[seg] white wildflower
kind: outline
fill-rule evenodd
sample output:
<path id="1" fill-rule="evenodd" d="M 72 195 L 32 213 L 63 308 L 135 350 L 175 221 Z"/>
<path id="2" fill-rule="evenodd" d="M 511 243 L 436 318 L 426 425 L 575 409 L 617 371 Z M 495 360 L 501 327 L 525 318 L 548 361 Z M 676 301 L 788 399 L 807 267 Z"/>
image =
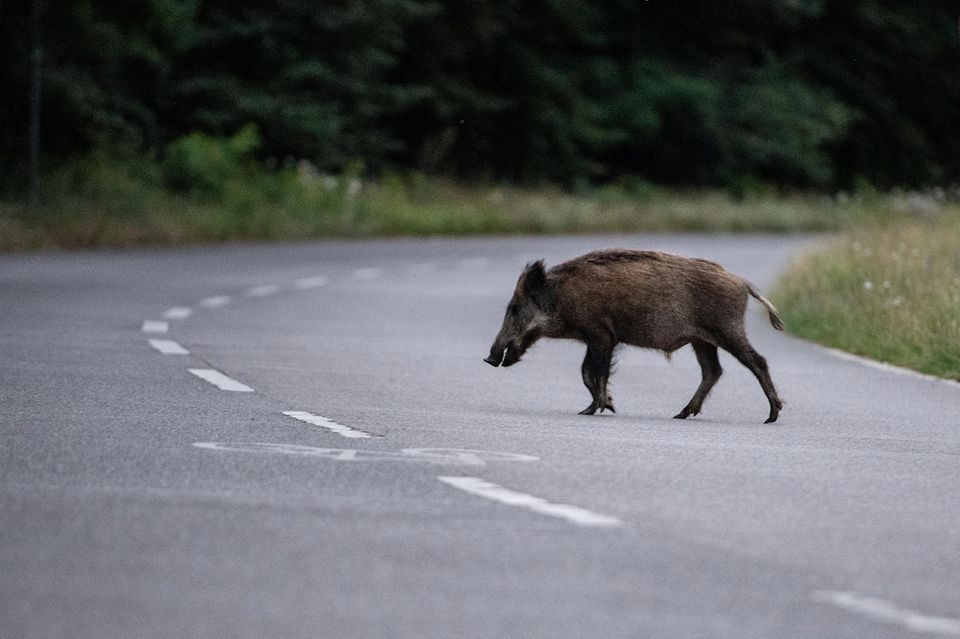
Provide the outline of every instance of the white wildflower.
<path id="1" fill-rule="evenodd" d="M 310 179 L 318 177 L 319 173 L 316 166 L 308 159 L 302 159 L 297 162 L 297 171 L 301 178 Z"/>
<path id="2" fill-rule="evenodd" d="M 358 195 L 362 189 L 362 180 L 355 178 L 353 178 L 348 181 L 347 186 L 347 192 L 349 196 L 354 197 Z"/>

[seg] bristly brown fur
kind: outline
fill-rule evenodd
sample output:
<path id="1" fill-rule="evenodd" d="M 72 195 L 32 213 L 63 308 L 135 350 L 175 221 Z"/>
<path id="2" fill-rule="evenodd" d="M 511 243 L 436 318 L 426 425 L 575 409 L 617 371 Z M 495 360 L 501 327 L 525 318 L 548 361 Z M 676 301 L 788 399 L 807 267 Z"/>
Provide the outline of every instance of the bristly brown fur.
<path id="1" fill-rule="evenodd" d="M 520 277 L 502 326 L 486 361 L 494 366 L 515 364 L 532 344 L 542 337 L 572 339 L 583 342 L 588 349 L 581 367 L 582 378 L 594 401 L 582 412 L 589 414 L 614 408 L 608 389 L 614 350 L 619 343 L 660 350 L 667 354 L 691 344 L 702 370 L 702 381 L 693 397 L 677 417 L 683 418 L 700 413 L 703 402 L 722 372 L 717 353 L 718 346 L 731 353 L 756 376 L 770 404 L 769 422 L 775 421 L 783 404 L 771 380 L 766 361 L 748 342 L 743 321 L 749 295 L 757 298 L 767 309 L 772 326 L 781 330 L 783 325 L 774 307 L 748 282 L 712 261 L 656 251 L 616 249 L 591 252 L 545 270 L 542 260 L 529 264 Z"/>
<path id="2" fill-rule="evenodd" d="M 552 267 L 549 271 L 553 274 L 574 270 L 586 264 L 599 266 L 614 265 L 620 263 L 651 261 L 660 263 L 666 266 L 673 265 L 685 268 L 690 268 L 691 264 L 712 269 L 724 269 L 718 263 L 700 258 L 689 258 L 660 251 L 625 249 L 597 250 L 572 259 Z"/>

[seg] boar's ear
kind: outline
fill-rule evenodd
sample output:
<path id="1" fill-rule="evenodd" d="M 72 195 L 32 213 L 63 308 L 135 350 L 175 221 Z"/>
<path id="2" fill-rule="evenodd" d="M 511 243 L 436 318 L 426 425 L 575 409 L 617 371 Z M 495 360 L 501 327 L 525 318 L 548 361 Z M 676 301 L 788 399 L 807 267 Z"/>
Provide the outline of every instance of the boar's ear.
<path id="1" fill-rule="evenodd" d="M 531 294 L 538 292 L 544 286 L 546 278 L 544 263 L 542 259 L 527 265 L 521 277 L 523 285 L 524 292 Z"/>

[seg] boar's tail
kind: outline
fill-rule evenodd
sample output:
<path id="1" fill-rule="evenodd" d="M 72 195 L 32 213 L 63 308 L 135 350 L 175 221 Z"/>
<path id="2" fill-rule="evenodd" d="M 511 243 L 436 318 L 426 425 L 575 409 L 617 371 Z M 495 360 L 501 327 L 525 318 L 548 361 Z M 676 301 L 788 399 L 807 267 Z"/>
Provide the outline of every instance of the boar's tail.
<path id="1" fill-rule="evenodd" d="M 774 306 L 769 300 L 762 296 L 752 284 L 745 281 L 750 295 L 760 301 L 766 308 L 768 312 L 770 322 L 774 328 L 781 331 L 784 330 L 784 322 Z"/>

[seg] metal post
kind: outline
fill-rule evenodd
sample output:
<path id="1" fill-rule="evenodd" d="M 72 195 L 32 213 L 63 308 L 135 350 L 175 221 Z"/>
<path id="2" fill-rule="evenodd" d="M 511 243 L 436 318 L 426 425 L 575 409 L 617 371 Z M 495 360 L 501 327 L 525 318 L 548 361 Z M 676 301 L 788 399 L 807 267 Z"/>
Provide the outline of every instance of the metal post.
<path id="1" fill-rule="evenodd" d="M 40 152 L 40 125 L 42 66 L 43 53 L 40 41 L 40 22 L 41 0 L 34 0 L 32 17 L 33 49 L 31 58 L 32 66 L 30 93 L 29 155 L 29 201 L 32 208 L 39 207 L 39 174 Z"/>

